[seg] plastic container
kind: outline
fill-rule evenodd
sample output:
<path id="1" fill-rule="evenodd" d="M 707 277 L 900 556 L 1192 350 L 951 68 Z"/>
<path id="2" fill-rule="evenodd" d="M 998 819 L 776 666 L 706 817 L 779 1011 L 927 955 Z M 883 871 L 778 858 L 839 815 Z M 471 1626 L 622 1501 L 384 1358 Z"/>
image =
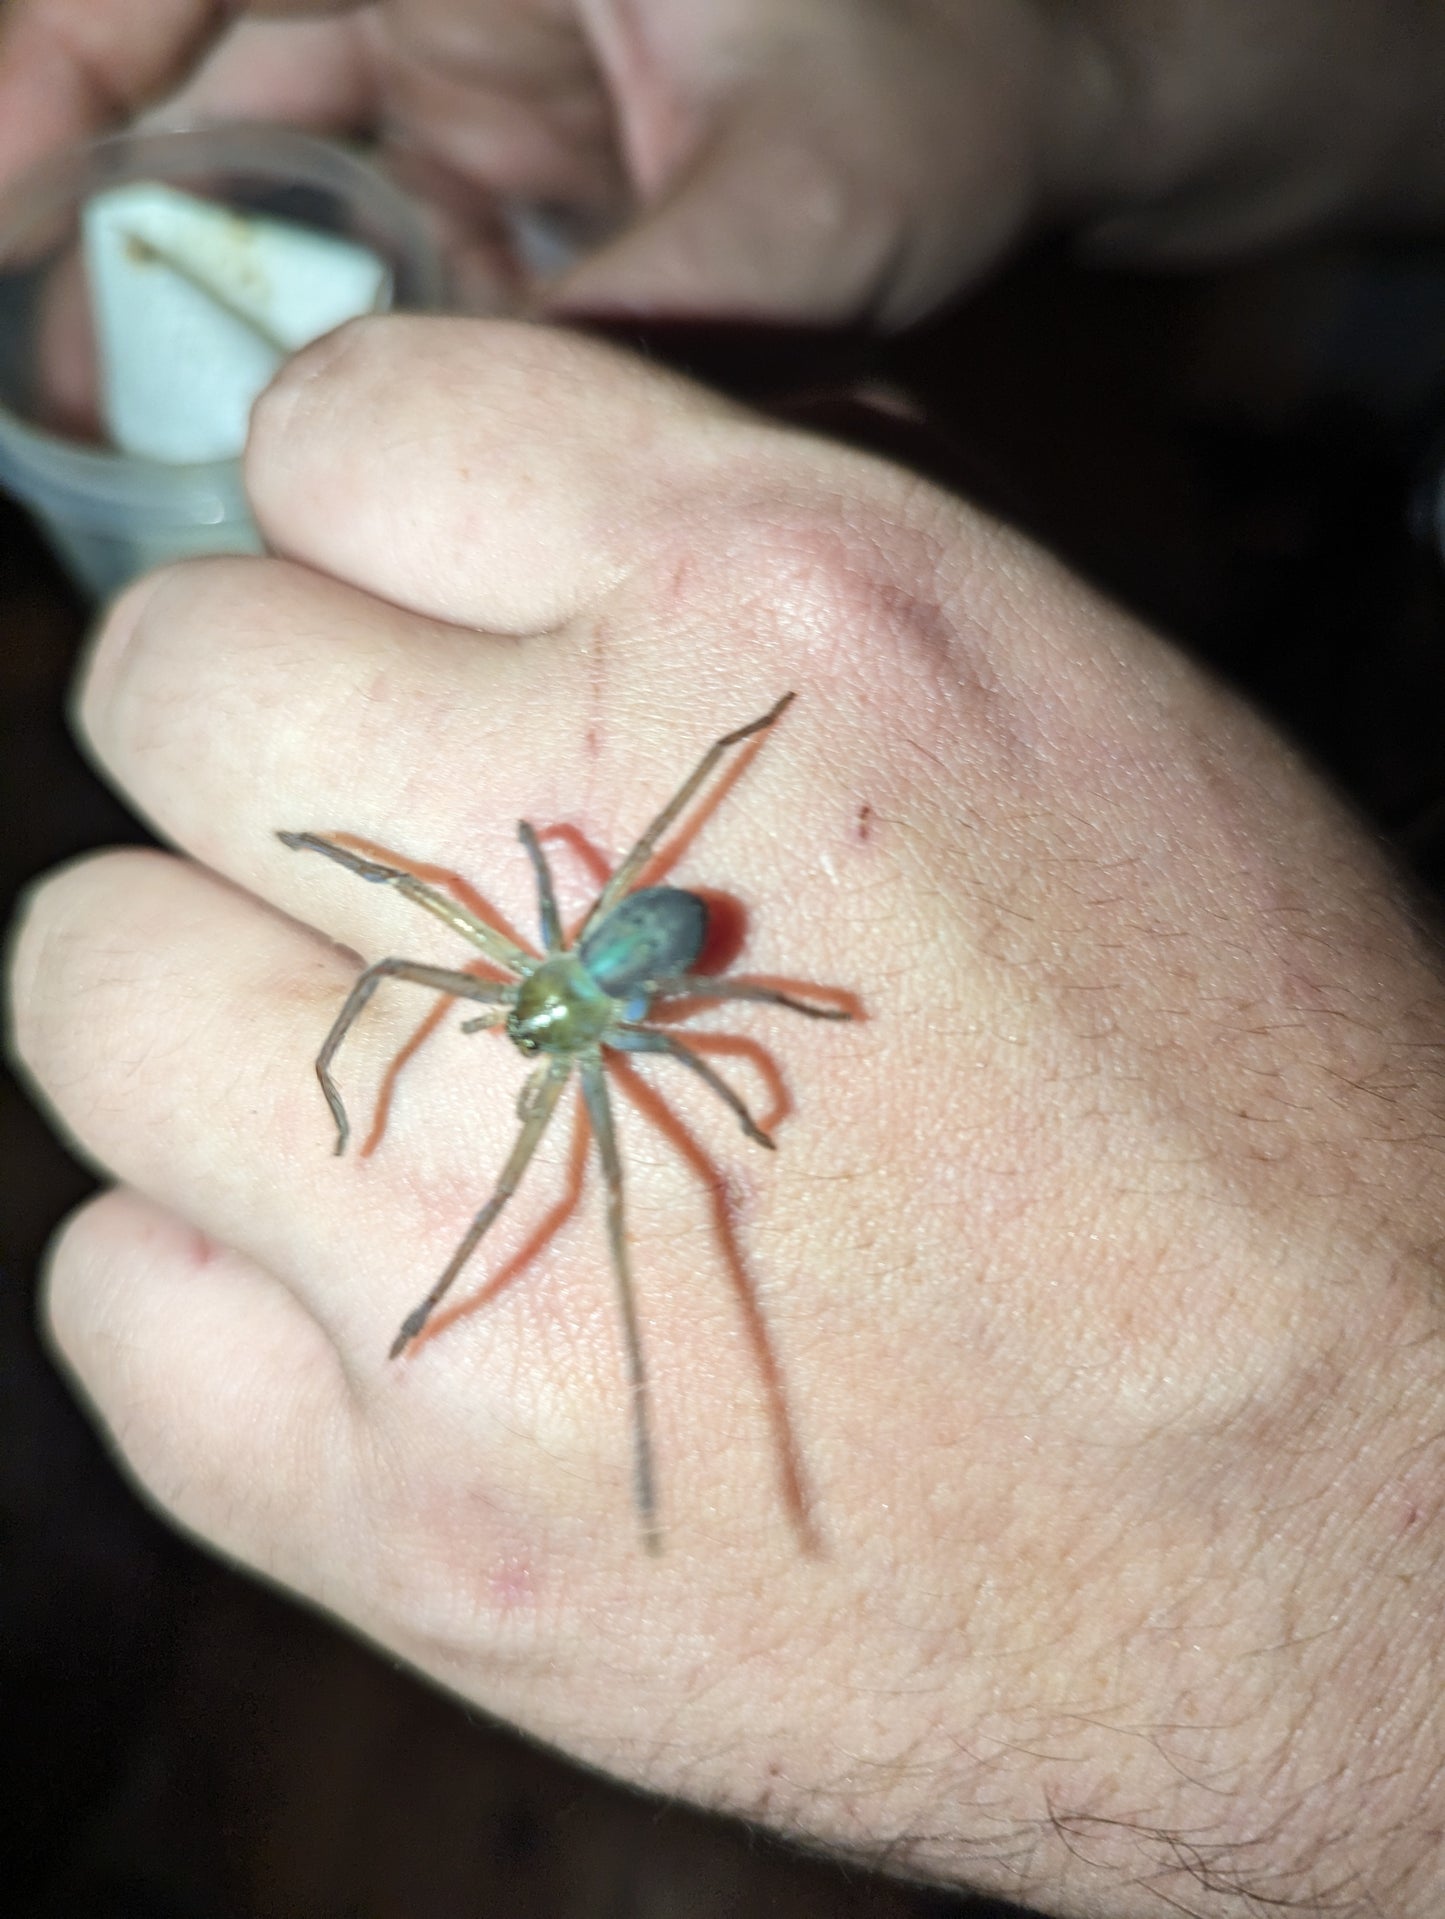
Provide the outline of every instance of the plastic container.
<path id="1" fill-rule="evenodd" d="M 372 248 L 391 268 L 392 308 L 426 312 L 446 305 L 446 273 L 422 211 L 376 170 L 343 148 L 288 128 L 248 124 L 117 134 L 63 155 L 30 173 L 0 197 L 0 484 L 35 514 L 79 586 L 94 596 L 106 596 L 139 572 L 173 559 L 203 554 L 262 550 L 245 498 L 239 460 L 173 466 L 120 453 L 106 444 L 85 399 L 98 391 L 79 252 L 79 213 L 99 189 L 134 180 L 155 180 L 231 207 L 346 236 Z"/>

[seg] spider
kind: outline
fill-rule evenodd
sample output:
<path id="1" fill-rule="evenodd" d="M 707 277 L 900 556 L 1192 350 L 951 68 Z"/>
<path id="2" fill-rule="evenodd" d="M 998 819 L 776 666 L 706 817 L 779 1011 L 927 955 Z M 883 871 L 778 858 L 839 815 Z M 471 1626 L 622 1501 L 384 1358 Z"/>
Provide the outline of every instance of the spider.
<path id="1" fill-rule="evenodd" d="M 731 748 L 771 728 L 795 696 L 790 691 L 762 716 L 716 740 L 606 881 L 570 947 L 563 937 L 550 871 L 535 831 L 525 820 L 516 829 L 537 881 L 543 957 L 530 954 L 445 893 L 402 870 L 359 855 L 314 832 L 278 833 L 287 848 L 321 853 L 364 880 L 389 885 L 460 933 L 513 980 L 492 982 L 458 970 L 392 957 L 372 963 L 357 978 L 317 1056 L 316 1073 L 338 1130 L 336 1153 L 344 1153 L 351 1128 L 330 1066 L 345 1036 L 384 978 L 408 981 L 492 1008 L 462 1023 L 464 1033 L 502 1026 L 518 1050 L 541 1061 L 523 1085 L 516 1108 L 521 1127 L 493 1190 L 430 1290 L 404 1320 L 389 1352 L 394 1360 L 414 1341 L 522 1180 L 575 1066 L 605 1180 L 609 1244 L 619 1295 L 632 1406 L 634 1500 L 647 1548 L 660 1551 L 649 1386 L 629 1260 L 623 1177 L 603 1062 L 605 1050 L 666 1056 L 682 1063 L 729 1106 L 748 1138 L 768 1149 L 775 1143 L 753 1118 L 741 1098 L 701 1056 L 672 1033 L 647 1024 L 654 1003 L 674 999 L 761 1001 L 819 1019 L 849 1019 L 850 1009 L 812 1004 L 770 986 L 692 973 L 708 932 L 707 905 L 698 895 L 666 884 L 634 889 L 662 837 Z"/>

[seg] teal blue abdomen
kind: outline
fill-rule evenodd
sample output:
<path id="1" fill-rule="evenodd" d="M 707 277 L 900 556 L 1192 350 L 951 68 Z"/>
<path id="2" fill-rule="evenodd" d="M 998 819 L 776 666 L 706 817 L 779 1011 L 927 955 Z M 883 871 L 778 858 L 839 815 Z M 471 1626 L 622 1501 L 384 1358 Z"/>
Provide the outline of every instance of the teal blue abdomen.
<path id="1" fill-rule="evenodd" d="M 594 982 L 614 998 L 628 999 L 651 983 L 686 973 L 700 954 L 707 931 L 707 907 L 700 897 L 679 888 L 661 886 L 642 889 L 623 898 L 583 940 L 577 953 Z"/>

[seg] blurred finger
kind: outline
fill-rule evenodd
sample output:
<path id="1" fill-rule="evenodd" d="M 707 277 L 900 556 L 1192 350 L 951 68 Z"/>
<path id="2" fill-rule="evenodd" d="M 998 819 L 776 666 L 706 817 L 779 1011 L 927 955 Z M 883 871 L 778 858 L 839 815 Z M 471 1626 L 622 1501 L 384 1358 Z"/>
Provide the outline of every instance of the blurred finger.
<path id="1" fill-rule="evenodd" d="M 247 120 L 287 124 L 320 133 L 368 132 L 377 107 L 376 78 L 364 26 L 365 10 L 352 6 L 322 11 L 322 17 L 240 18 L 215 42 L 175 91 L 168 93 L 159 111 L 168 121 L 193 122 L 205 120 Z"/>
<path id="2" fill-rule="evenodd" d="M 235 8 L 209 0 L 150 0 L 138 7 L 130 0 L 14 0 L 0 22 L 0 184 L 51 152 L 128 119 L 178 84 L 224 31 Z M 266 12 L 337 11 L 338 0 L 267 0 Z"/>

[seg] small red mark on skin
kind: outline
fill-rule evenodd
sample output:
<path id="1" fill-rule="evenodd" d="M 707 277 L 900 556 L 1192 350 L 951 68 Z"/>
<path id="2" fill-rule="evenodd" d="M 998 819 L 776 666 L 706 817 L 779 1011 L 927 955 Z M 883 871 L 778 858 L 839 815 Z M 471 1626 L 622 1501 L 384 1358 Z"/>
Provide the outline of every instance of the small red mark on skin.
<path id="1" fill-rule="evenodd" d="M 868 842 L 872 837 L 874 813 L 871 804 L 863 801 L 858 810 L 856 828 L 856 838 L 863 843 Z"/>
<path id="2" fill-rule="evenodd" d="M 204 1234 L 198 1231 L 191 1235 L 191 1262 L 194 1269 L 198 1271 L 210 1265 L 217 1258 L 219 1249 L 216 1244 Z"/>

